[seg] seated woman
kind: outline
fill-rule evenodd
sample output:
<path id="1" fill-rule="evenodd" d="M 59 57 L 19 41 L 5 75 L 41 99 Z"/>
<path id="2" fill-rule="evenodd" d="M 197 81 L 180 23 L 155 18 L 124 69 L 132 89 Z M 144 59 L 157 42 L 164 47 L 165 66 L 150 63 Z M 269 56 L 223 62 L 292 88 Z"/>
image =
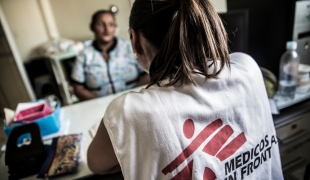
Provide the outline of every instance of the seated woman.
<path id="1" fill-rule="evenodd" d="M 90 26 L 91 31 L 94 32 L 95 40 L 83 50 L 77 58 L 73 68 L 71 78 L 73 82 L 74 91 L 77 97 L 81 100 L 86 100 L 115 93 L 148 83 L 149 81 L 148 75 L 141 69 L 136 60 L 133 53 L 130 41 L 123 40 L 115 37 L 116 24 L 114 15 L 111 11 L 101 10 L 93 14 Z"/>
<path id="2" fill-rule="evenodd" d="M 109 173 L 114 173 L 121 170 L 125 180 L 174 179 L 201 179 L 206 180 L 223 179 L 250 179 L 279 180 L 283 179 L 277 139 L 261 71 L 255 61 L 248 55 L 241 53 L 230 54 L 227 45 L 227 35 L 221 20 L 211 4 L 209 0 L 135 0 L 130 15 L 130 28 L 134 52 L 138 55 L 138 61 L 145 70 L 150 74 L 151 80 L 147 88 L 137 92 L 126 93 L 112 101 L 106 110 L 103 120 L 88 150 L 88 165 L 93 172 L 102 174 Z"/>

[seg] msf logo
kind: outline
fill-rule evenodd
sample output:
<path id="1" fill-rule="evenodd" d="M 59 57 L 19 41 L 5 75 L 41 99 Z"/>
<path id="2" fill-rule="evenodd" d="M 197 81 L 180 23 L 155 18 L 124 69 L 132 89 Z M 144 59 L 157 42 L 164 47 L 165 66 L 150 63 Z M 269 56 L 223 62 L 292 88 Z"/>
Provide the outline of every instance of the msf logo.
<path id="1" fill-rule="evenodd" d="M 193 140 L 175 159 L 162 170 L 162 173 L 166 175 L 167 174 L 172 172 L 184 162 L 185 162 L 187 158 L 193 154 L 209 136 L 214 135 L 204 147 L 202 150 L 203 152 L 215 157 L 221 161 L 221 162 L 233 155 L 243 144 L 247 141 L 244 133 L 240 133 L 239 135 L 229 142 L 224 147 L 224 145 L 228 140 L 230 136 L 234 133 L 233 129 L 228 125 L 222 127 L 223 123 L 221 119 L 217 119 L 205 127 Z M 172 178 L 172 180 L 183 179 L 192 179 L 193 161 L 192 159 L 177 175 Z M 186 138 L 189 139 L 193 137 L 195 129 L 194 123 L 190 118 L 184 122 L 183 129 L 183 133 Z M 203 175 L 203 180 L 215 180 L 216 176 L 214 172 L 209 168 L 205 167 Z M 216 130 L 221 129 L 218 131 Z M 217 133 L 214 132 L 217 131 Z"/>

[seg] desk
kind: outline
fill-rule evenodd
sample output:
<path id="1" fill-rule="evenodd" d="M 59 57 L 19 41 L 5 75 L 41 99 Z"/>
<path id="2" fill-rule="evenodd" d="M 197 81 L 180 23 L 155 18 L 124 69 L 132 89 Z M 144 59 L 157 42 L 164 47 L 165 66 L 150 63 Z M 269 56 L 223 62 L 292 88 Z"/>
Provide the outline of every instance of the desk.
<path id="1" fill-rule="evenodd" d="M 58 179 L 76 179 L 87 176 L 92 174 L 87 165 L 87 157 L 86 155 L 88 147 L 92 140 L 92 139 L 88 131 L 95 123 L 101 120 L 109 103 L 114 99 L 120 95 L 128 91 L 119 93 L 96 99 L 83 102 L 68 106 L 62 107 L 60 117 L 64 121 L 69 121 L 70 123 L 68 131 L 69 134 L 74 133 L 83 133 L 82 147 L 81 152 L 81 160 L 78 171 L 77 173 L 70 175 L 62 176 Z M 281 112 L 281 117 L 274 117 L 275 125 L 277 129 L 279 129 L 289 124 L 287 123 L 294 121 L 294 119 L 290 120 L 290 115 Z M 3 154 L 0 160 L 0 180 L 4 179 L 8 179 L 7 168 L 4 161 L 5 155 Z M 310 97 L 310 93 L 295 97 L 296 103 L 303 99 Z M 36 179 L 36 176 L 32 176 L 25 178 L 25 180 Z M 129 91 L 138 91 L 143 87 L 139 87 Z M 305 138 L 294 142 L 294 144 L 304 141 Z M 287 148 L 280 147 L 281 151 L 285 151 Z M 304 112 L 301 112 L 292 116 L 294 117 Z M 296 109 L 291 110 L 295 113 L 297 113 Z M 309 107 L 310 102 L 305 106 Z M 308 111 L 299 108 L 296 108 L 304 111 Z M 285 102 L 281 105 L 284 107 Z M 280 134 L 279 130 L 277 134 Z M 290 103 L 289 101 L 285 103 Z"/>
<path id="2" fill-rule="evenodd" d="M 87 165 L 87 150 L 92 140 L 92 139 L 88 131 L 94 124 L 102 119 L 104 115 L 106 109 L 110 102 L 117 97 L 122 94 L 131 91 L 138 91 L 143 87 L 139 87 L 134 89 L 107 96 L 100 98 L 79 103 L 61 108 L 60 119 L 70 122 L 68 133 L 70 134 L 75 133 L 83 133 L 81 153 L 81 161 L 79 165 L 78 172 L 72 175 L 60 176 L 59 179 L 70 179 L 70 180 L 79 178 L 87 176 L 93 174 L 89 169 Z M 3 154 L 0 161 L 0 180 L 8 179 L 7 168 L 5 165 L 5 154 Z M 27 180 L 36 179 L 36 176 L 32 176 L 25 178 Z"/>
<path id="3" fill-rule="evenodd" d="M 310 99 L 310 92 L 306 93 L 295 93 L 295 95 L 294 99 L 290 100 L 284 99 L 282 98 L 277 94 L 275 98 L 274 99 L 276 100 L 276 104 L 278 109 L 279 110 L 283 109 L 298 103 L 304 101 L 308 99 Z"/>
<path id="4" fill-rule="evenodd" d="M 310 145 L 310 99 L 310 92 L 303 94 L 296 93 L 294 99 L 290 100 L 276 97 L 276 103 L 280 114 L 276 115 L 273 115 L 273 118 L 279 143 L 280 152 L 282 167 L 282 169 L 285 175 L 290 175 L 295 173 L 306 167 L 310 168 L 310 157 L 309 153 Z"/>
<path id="5" fill-rule="evenodd" d="M 71 97 L 69 90 L 69 84 L 67 80 L 61 64 L 61 60 L 62 62 L 63 60 L 76 57 L 79 54 L 76 52 L 69 52 L 67 53 L 57 54 L 48 56 L 49 59 L 52 67 L 53 72 L 57 82 L 61 97 L 62 97 L 63 101 L 64 104 L 67 105 L 73 104 L 76 100 Z"/>

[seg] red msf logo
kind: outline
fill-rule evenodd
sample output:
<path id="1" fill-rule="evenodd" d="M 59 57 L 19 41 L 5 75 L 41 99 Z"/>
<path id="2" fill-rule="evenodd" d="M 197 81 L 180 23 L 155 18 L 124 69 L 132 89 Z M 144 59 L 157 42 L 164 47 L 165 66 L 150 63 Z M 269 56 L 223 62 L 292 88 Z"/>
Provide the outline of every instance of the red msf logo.
<path id="1" fill-rule="evenodd" d="M 247 141 L 244 133 L 241 133 L 236 137 L 232 140 L 225 146 L 224 145 L 229 138 L 234 132 L 232 128 L 228 124 L 222 127 L 223 123 L 221 119 L 217 119 L 205 127 L 187 147 L 168 165 L 161 171 L 165 175 L 173 171 L 185 161 L 191 155 L 196 151 L 205 140 L 217 130 L 221 128 L 211 139 L 205 146 L 202 151 L 208 154 L 217 158 L 221 161 L 225 160 L 232 155 Z M 191 179 L 192 177 L 193 160 L 191 160 L 176 176 L 172 178 L 173 180 L 182 179 Z M 189 139 L 194 135 L 195 128 L 194 123 L 190 118 L 184 122 L 183 129 L 184 136 Z M 209 167 L 205 167 L 203 178 L 203 180 L 213 180 L 217 178 L 215 174 Z"/>

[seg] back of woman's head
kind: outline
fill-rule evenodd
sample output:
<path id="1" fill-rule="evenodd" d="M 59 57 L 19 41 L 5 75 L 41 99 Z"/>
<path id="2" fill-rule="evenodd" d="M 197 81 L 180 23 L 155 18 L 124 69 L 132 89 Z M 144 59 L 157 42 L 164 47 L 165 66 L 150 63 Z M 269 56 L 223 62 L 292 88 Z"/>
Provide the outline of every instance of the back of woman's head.
<path id="1" fill-rule="evenodd" d="M 149 86 L 155 84 L 159 84 L 165 79 L 169 79 L 167 86 L 176 84 L 180 85 L 189 84 L 195 84 L 192 78 L 193 73 L 201 74 L 208 78 L 216 78 L 226 64 L 229 66 L 229 51 L 227 45 L 227 36 L 221 20 L 211 4 L 208 0 L 135 0 L 131 13 L 129 27 L 143 34 L 143 37 L 159 51 L 153 60 L 149 72 L 151 79 Z M 211 65 L 215 66 L 213 72 L 207 72 Z"/>

